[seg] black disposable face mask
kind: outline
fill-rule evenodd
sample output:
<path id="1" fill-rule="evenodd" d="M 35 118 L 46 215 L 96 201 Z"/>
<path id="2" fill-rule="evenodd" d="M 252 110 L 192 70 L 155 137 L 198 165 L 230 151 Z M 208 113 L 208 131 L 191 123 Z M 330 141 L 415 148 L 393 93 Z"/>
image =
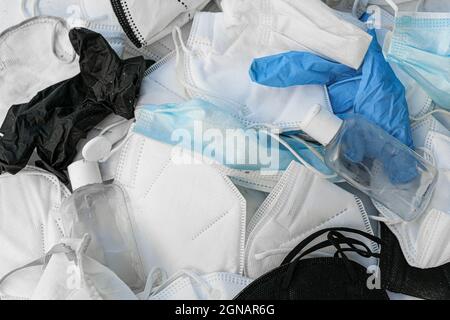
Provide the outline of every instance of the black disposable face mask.
<path id="1" fill-rule="evenodd" d="M 308 237 L 297 246 L 285 259 L 280 267 L 268 273 L 255 281 L 236 297 L 236 300 L 389 300 L 385 290 L 379 289 L 369 289 L 367 282 L 369 275 L 366 268 L 347 258 L 346 252 L 355 252 L 366 258 L 379 257 L 379 254 L 372 252 L 366 244 L 358 240 L 344 236 L 342 232 L 361 235 L 381 245 L 381 240 L 374 236 L 357 230 L 346 228 L 331 228 L 322 230 Z M 317 258 L 305 258 L 308 254 L 333 245 L 336 249 L 335 257 Z M 327 240 L 306 249 L 312 242 L 323 234 L 327 234 Z"/>
<path id="2" fill-rule="evenodd" d="M 71 30 L 69 35 L 72 45 L 79 56 L 80 72 L 77 76 L 54 85 L 38 93 L 29 103 L 11 106 L 0 130 L 3 136 L 0 140 L 0 172 L 8 172 L 14 175 L 25 167 L 35 149 L 41 160 L 37 165 L 57 175 L 63 182 L 67 182 L 65 171 L 77 154 L 77 145 L 80 140 L 86 137 L 87 133 L 110 114 L 114 113 L 128 119 L 134 118 L 134 109 L 140 90 L 141 84 L 145 71 L 152 64 L 139 57 L 121 60 L 101 35 L 86 29 L 80 28 Z"/>
<path id="3" fill-rule="evenodd" d="M 407 262 L 404 256 L 398 241 L 393 233 L 384 225 L 382 225 L 381 234 L 384 244 L 381 251 L 380 263 L 381 275 L 381 280 L 383 288 L 390 291 L 424 299 L 433 299 L 446 300 L 450 299 L 450 263 L 439 267 L 426 269 L 421 269 L 410 266 Z"/>

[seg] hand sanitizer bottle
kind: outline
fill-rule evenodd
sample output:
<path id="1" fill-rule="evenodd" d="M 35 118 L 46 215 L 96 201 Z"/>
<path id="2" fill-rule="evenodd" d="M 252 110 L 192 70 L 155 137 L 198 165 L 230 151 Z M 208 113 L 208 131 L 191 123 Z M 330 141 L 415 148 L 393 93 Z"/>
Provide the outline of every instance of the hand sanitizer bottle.
<path id="1" fill-rule="evenodd" d="M 437 169 L 423 158 L 379 127 L 361 116 L 355 115 L 343 121 L 321 106 L 315 106 L 307 116 L 304 122 L 303 131 L 320 143 L 325 146 L 325 163 L 350 184 L 389 209 L 405 221 L 412 221 L 422 214 L 430 202 L 437 179 Z"/>
<path id="2" fill-rule="evenodd" d="M 66 235 L 71 238 L 81 238 L 88 233 L 92 239 L 87 255 L 108 267 L 123 281 L 132 289 L 137 291 L 143 288 L 145 284 L 143 273 L 143 266 L 138 251 L 126 201 L 124 192 L 117 184 L 103 184 L 98 163 L 82 160 L 72 163 L 68 168 L 69 176 L 74 193 L 62 204 L 61 214 Z"/>

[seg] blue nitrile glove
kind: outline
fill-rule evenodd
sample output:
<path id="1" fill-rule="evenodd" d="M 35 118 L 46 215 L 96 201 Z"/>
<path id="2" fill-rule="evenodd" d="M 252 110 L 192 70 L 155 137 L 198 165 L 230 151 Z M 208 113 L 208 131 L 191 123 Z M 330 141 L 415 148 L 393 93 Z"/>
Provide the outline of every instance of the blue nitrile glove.
<path id="1" fill-rule="evenodd" d="M 250 76 L 253 81 L 263 85 L 275 87 L 284 87 L 314 84 L 327 86 L 333 110 L 336 115 L 343 118 L 353 113 L 359 114 L 382 128 L 408 146 L 413 147 L 408 108 L 405 96 L 405 89 L 383 56 L 382 51 L 377 41 L 375 30 L 370 30 L 373 40 L 369 48 L 362 66 L 357 71 L 336 62 L 330 61 L 308 52 L 289 52 L 267 57 L 255 59 L 250 69 Z M 393 181 L 404 181 L 412 177 L 400 177 L 396 170 L 388 170 Z M 365 147 L 375 149 L 367 151 L 378 152 L 374 144 Z M 392 159 L 384 159 L 385 166 Z"/>
<path id="2" fill-rule="evenodd" d="M 339 116 L 350 113 L 357 113 L 379 126 L 408 146 L 413 146 L 408 110 L 404 88 L 389 65 L 384 58 L 374 31 L 370 29 L 369 33 L 374 37 L 361 68 L 356 70 L 336 62 L 330 61 L 308 52 L 289 52 L 267 57 L 255 59 L 250 69 L 250 76 L 253 81 L 263 85 L 274 87 L 284 87 L 313 84 L 327 86 L 334 113 Z"/>

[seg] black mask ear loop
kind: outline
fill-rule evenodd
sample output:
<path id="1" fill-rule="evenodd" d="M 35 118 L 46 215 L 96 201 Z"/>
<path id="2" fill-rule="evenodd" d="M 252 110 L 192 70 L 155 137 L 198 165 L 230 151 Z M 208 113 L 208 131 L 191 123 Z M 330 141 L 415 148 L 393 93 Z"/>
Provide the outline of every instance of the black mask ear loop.
<path id="1" fill-rule="evenodd" d="M 369 250 L 365 244 L 360 241 L 353 239 L 345 239 L 345 236 L 344 239 L 338 238 L 331 241 L 329 239 L 322 242 L 318 244 L 313 246 L 302 253 L 292 262 L 286 274 L 286 277 L 283 283 L 282 287 L 286 289 L 288 288 L 296 270 L 298 265 L 303 258 L 311 253 L 327 247 L 333 246 L 337 248 L 338 252 L 340 253 L 346 258 L 344 253 L 345 249 L 341 248 L 340 244 L 345 244 L 349 245 L 349 243 L 364 246 Z"/>
<path id="2" fill-rule="evenodd" d="M 328 240 L 334 245 L 337 250 L 334 256 L 342 259 L 346 268 L 351 281 L 356 282 L 357 280 L 354 267 L 350 262 L 345 252 L 349 252 L 352 251 L 356 252 L 364 257 L 368 258 L 372 256 L 373 254 L 367 246 L 361 242 L 357 245 L 361 245 L 368 251 L 359 250 L 354 244 L 357 242 L 353 239 L 347 238 L 339 232 L 331 231 L 327 236 Z M 341 247 L 341 243 L 342 244 L 348 245 L 350 248 L 345 249 Z"/>
<path id="3" fill-rule="evenodd" d="M 321 230 L 311 235 L 306 238 L 293 249 L 286 257 L 281 264 L 282 265 L 287 264 L 294 260 L 295 257 L 300 254 L 303 249 L 315 239 L 322 235 L 332 231 L 344 232 L 348 233 L 357 234 L 362 236 L 370 240 L 379 244 L 380 246 L 384 242 L 379 238 L 370 234 L 354 229 L 343 227 L 338 228 L 329 228 Z"/>
<path id="4" fill-rule="evenodd" d="M 330 229 L 325 229 L 311 235 L 305 239 L 295 248 L 292 251 L 284 260 L 281 265 L 291 263 L 282 284 L 283 289 L 288 289 L 299 262 L 304 256 L 323 248 L 333 246 L 338 250 L 337 254 L 346 259 L 349 266 L 350 264 L 344 252 L 349 251 L 353 251 L 365 257 L 379 256 L 378 254 L 373 252 L 362 242 L 358 240 L 346 237 L 339 232 L 346 232 L 360 235 L 373 241 L 381 245 L 382 240 L 370 234 L 357 230 L 349 228 L 328 228 Z M 310 248 L 302 253 L 302 250 L 315 239 L 328 232 L 330 234 L 326 237 L 329 239 Z M 341 244 L 346 244 L 351 247 L 348 249 L 341 247 Z M 361 250 L 354 245 L 362 246 L 365 250 Z M 297 258 L 293 261 L 296 256 Z"/>

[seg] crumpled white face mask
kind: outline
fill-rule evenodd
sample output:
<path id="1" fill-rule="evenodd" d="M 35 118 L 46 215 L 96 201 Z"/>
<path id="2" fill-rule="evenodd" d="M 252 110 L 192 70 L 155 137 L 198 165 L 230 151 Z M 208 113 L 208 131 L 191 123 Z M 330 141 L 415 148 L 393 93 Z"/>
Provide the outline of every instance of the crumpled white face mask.
<path id="1" fill-rule="evenodd" d="M 242 29 L 242 25 L 249 25 L 254 31 L 254 37 L 263 30 L 262 40 L 265 36 L 274 37 L 284 37 L 284 41 L 289 40 L 301 46 L 306 50 L 356 69 L 360 67 L 371 41 L 371 36 L 359 28 L 344 20 L 325 4 L 317 0 L 280 0 L 276 1 L 264 0 L 222 0 L 222 7 L 225 14 L 225 23 L 228 28 Z M 274 43 L 279 42 L 271 38 Z"/>
<path id="2" fill-rule="evenodd" d="M 245 267 L 245 275 L 251 278 L 257 278 L 279 266 L 284 259 L 292 250 L 299 243 L 308 236 L 322 229 L 334 227 L 344 227 L 356 229 L 374 235 L 367 213 L 361 200 L 352 194 L 344 190 L 298 164 L 293 162 L 277 184 L 272 192 L 252 218 L 247 228 L 248 239 L 246 244 Z M 363 258 L 355 254 L 350 257 L 364 266 L 378 265 L 376 259 L 369 259 Z M 378 251 L 378 244 L 362 237 L 361 239 L 372 251 Z M 317 256 L 332 256 L 335 251 L 323 249 L 314 254 Z"/>
<path id="3" fill-rule="evenodd" d="M 413 139 L 416 150 L 420 151 L 423 147 L 424 149 L 426 143 L 428 134 L 432 131 L 435 132 L 450 136 L 450 111 L 445 110 L 441 109 L 435 109 L 435 110 L 415 119 L 411 126 L 412 130 Z"/>
<path id="4" fill-rule="evenodd" d="M 435 164 L 439 171 L 437 180 L 432 198 L 429 205 L 423 214 L 417 219 L 410 222 L 398 221 L 393 213 L 378 203 L 374 203 L 383 216 L 379 220 L 384 221 L 397 238 L 407 261 L 411 266 L 423 269 L 438 267 L 450 262 L 450 224 L 450 136 L 433 131 L 429 131 L 427 136 L 423 150 L 425 159 Z"/>
<path id="5" fill-rule="evenodd" d="M 63 20 L 50 17 L 41 17 L 32 19 L 5 31 L 0 36 L 0 122 L 3 122 L 9 108 L 15 104 L 26 103 L 40 91 L 54 84 L 72 77 L 79 73 L 79 65 L 68 35 L 69 29 Z"/>
<path id="6" fill-rule="evenodd" d="M 171 34 L 172 28 L 167 28 L 164 32 L 165 36 L 160 39 L 153 42 L 144 47 L 137 48 L 132 44 L 131 40 L 127 39 L 124 54 L 124 58 L 132 57 L 142 55 L 147 59 L 151 59 L 155 61 L 159 61 L 164 59 L 175 50 L 175 45 Z M 183 39 L 187 41 L 192 25 L 192 20 L 185 24 L 180 27 Z M 219 12 L 220 10 L 216 3 L 212 1 L 202 9 L 203 11 L 210 12 Z"/>
<path id="7" fill-rule="evenodd" d="M 191 20 L 195 12 L 202 9 L 210 0 L 185 0 L 181 1 L 155 0 L 144 1 L 138 0 L 112 0 L 111 4 L 123 29 L 127 34 L 129 38 L 137 48 L 145 47 L 159 40 L 171 32 L 174 27 L 181 27 Z"/>
<path id="8" fill-rule="evenodd" d="M 144 293 L 140 294 L 140 299 L 159 300 L 230 300 L 237 296 L 240 292 L 252 282 L 252 280 L 235 274 L 221 272 L 208 274 L 201 274 L 193 270 L 181 270 L 168 279 L 164 271 L 159 269 L 155 269 L 149 275 L 150 279 L 153 283 Z M 163 281 L 158 287 L 154 283 Z"/>
<path id="9" fill-rule="evenodd" d="M 0 15 L 0 27 L 6 28 L 19 23 L 29 18 L 40 16 L 48 16 L 57 17 L 65 19 L 70 28 L 79 27 L 83 27 L 102 34 L 116 52 L 122 57 L 126 37 L 115 15 L 109 0 L 99 0 L 95 1 L 79 0 L 19 0 L 15 1 L 8 1 L 8 3 L 13 3 L 13 5 L 9 4 L 8 11 L 8 16 L 3 19 Z M 4 26 L 1 21 L 6 21 Z"/>
<path id="10" fill-rule="evenodd" d="M 133 133 L 128 138 L 122 150 L 115 181 L 122 186 L 128 195 L 135 227 L 137 245 L 147 273 L 154 267 L 164 268 L 171 275 L 182 269 L 193 268 L 203 273 L 226 272 L 242 274 L 245 234 L 246 205 L 244 199 L 232 182 L 222 173 L 198 158 L 195 163 L 184 163 L 178 156 L 183 149 L 179 147 L 173 147 Z"/>
<path id="11" fill-rule="evenodd" d="M 62 224 L 58 213 L 59 207 L 64 199 L 68 197 L 70 193 L 66 187 L 60 183 L 56 177 L 40 169 L 28 167 L 15 176 L 7 174 L 0 175 L 0 279 L 12 271 L 44 255 L 65 236 L 63 232 Z M 42 274 L 42 267 L 33 267 L 18 272 L 6 279 L 0 286 L 0 299 L 26 299 L 30 298 Z"/>
<path id="12" fill-rule="evenodd" d="M 288 38 L 278 35 L 271 36 L 269 29 L 265 30 L 266 26 L 261 26 L 264 30 L 257 31 L 251 26 L 244 24 L 240 25 L 236 28 L 227 27 L 224 13 L 211 13 L 201 12 L 196 14 L 190 36 L 186 46 L 183 41 L 179 30 L 175 30 L 174 35 L 177 47 L 177 73 L 178 79 L 186 90 L 189 97 L 202 99 L 226 108 L 245 125 L 252 126 L 263 126 L 280 131 L 292 131 L 300 129 L 305 116 L 310 108 L 317 104 L 324 106 L 331 111 L 331 107 L 325 87 L 318 85 L 298 86 L 291 88 L 273 88 L 259 85 L 251 81 L 248 72 L 254 58 L 273 54 L 288 50 L 305 50 L 301 46 Z M 245 30 L 239 30 L 245 26 L 249 27 Z"/>
<path id="13" fill-rule="evenodd" d="M 157 62 L 146 71 L 146 75 L 142 82 L 141 89 L 137 106 L 150 105 L 160 105 L 170 103 L 181 103 L 189 100 L 185 93 L 184 89 L 177 79 L 176 70 L 176 58 L 174 53 L 172 53 Z"/>
<path id="14" fill-rule="evenodd" d="M 175 50 L 175 44 L 172 36 L 173 35 L 169 34 L 164 37 L 144 47 L 137 48 L 133 45 L 129 39 L 126 40 L 126 44 L 124 54 L 124 58 L 127 58 L 141 55 L 145 57 L 144 58 L 153 60 L 157 62 L 164 59 Z M 184 39 L 188 39 L 190 31 L 192 24 L 192 20 L 180 28 Z"/>

